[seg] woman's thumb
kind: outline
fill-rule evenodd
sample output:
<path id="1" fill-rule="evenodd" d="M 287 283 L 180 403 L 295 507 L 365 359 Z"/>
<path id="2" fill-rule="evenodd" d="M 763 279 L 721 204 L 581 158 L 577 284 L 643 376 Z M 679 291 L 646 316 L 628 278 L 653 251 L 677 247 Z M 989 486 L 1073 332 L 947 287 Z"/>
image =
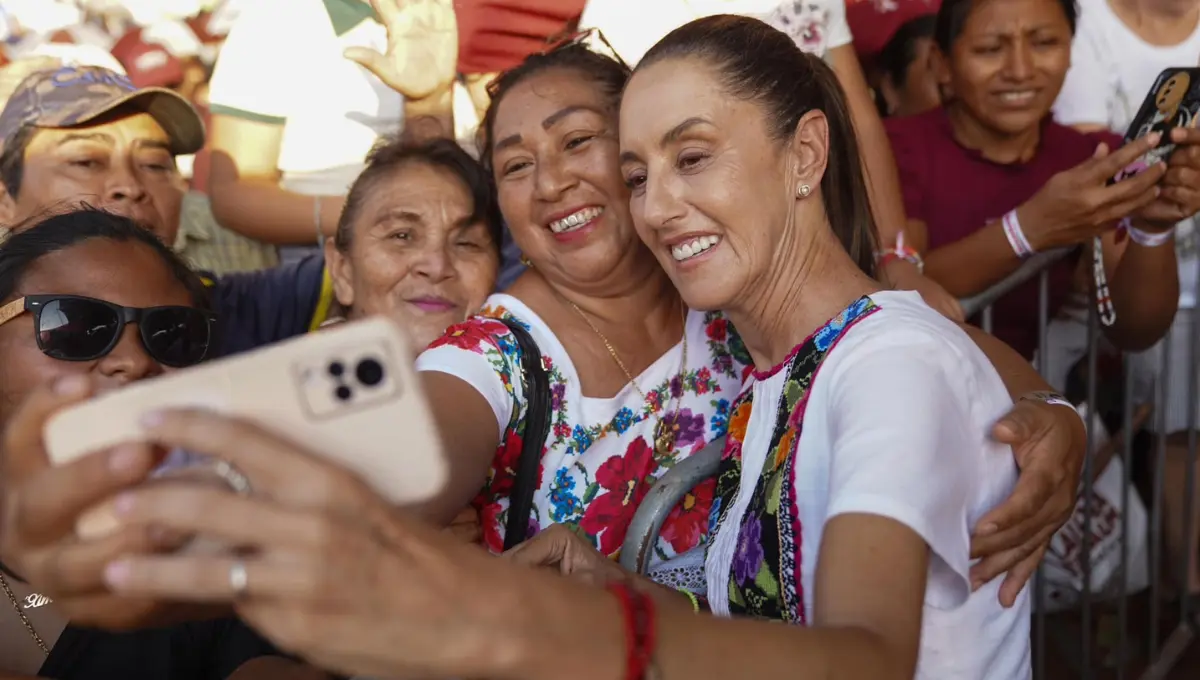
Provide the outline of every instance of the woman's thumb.
<path id="1" fill-rule="evenodd" d="M 1102 142 L 1098 144 L 1093 153 L 1093 158 L 1098 159 L 1104 158 L 1108 155 L 1110 151 L 1109 147 L 1106 143 Z"/>

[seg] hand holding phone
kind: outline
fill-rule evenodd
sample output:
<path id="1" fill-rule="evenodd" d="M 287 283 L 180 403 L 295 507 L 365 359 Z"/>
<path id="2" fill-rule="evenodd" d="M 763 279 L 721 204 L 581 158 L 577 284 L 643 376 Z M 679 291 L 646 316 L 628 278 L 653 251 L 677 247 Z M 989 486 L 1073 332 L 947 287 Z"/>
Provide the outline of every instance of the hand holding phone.
<path id="1" fill-rule="evenodd" d="M 441 490 L 448 476 L 448 467 L 430 410 L 424 401 L 410 356 L 408 337 L 392 320 L 377 318 L 346 324 L 246 354 L 183 370 L 121 389 L 56 414 L 45 426 L 45 442 L 51 462 L 59 466 L 89 453 L 127 442 L 144 442 L 149 436 L 144 424 L 153 413 L 168 409 L 206 409 L 253 423 L 351 471 L 394 505 L 426 501 Z M 116 525 L 110 510 L 89 516 L 78 528 L 82 535 L 97 536 Z M 203 436 L 198 446 L 188 448 L 203 453 Z M 240 470 L 247 476 L 253 485 L 252 470 Z"/>
<path id="2" fill-rule="evenodd" d="M 1115 222 L 1156 199 L 1157 185 L 1166 170 L 1162 167 L 1155 167 L 1114 185 L 1109 178 L 1153 149 L 1159 142 L 1159 133 L 1153 133 L 1113 151 L 1101 144 L 1093 157 L 1068 170 L 1056 174 L 1032 197 L 1018 208 L 1018 218 L 1026 236 L 1036 251 L 1079 245 L 1112 228 Z"/>
<path id="3" fill-rule="evenodd" d="M 1164 70 L 1158 77 L 1126 131 L 1125 138 L 1127 143 L 1158 133 L 1160 142 L 1150 150 L 1114 174 L 1111 183 L 1116 183 L 1138 174 L 1168 158 L 1177 147 L 1171 138 L 1171 131 L 1178 127 L 1189 128 L 1195 127 L 1200 108 L 1200 68 L 1186 68 L 1173 67 Z"/>

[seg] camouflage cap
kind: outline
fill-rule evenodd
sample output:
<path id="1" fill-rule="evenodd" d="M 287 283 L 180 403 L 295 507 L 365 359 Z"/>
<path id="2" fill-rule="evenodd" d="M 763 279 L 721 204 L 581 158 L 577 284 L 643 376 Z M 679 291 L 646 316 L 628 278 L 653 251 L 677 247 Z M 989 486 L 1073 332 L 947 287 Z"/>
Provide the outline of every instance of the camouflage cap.
<path id="1" fill-rule="evenodd" d="M 0 144 L 26 126 L 45 128 L 68 128 L 84 125 L 119 107 L 127 107 L 150 114 L 169 136 L 171 152 L 178 155 L 195 153 L 203 147 L 205 140 L 204 126 L 198 113 L 183 97 L 165 88 L 138 88 L 125 76 L 105 68 L 93 66 L 73 66 L 33 73 L 20 83 L 0 113 Z"/>

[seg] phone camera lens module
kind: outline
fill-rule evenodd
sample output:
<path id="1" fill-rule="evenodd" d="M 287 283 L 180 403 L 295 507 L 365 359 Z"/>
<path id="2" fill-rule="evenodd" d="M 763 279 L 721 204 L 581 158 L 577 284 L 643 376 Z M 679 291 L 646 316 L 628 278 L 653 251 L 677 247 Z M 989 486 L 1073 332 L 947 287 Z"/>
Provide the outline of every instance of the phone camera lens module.
<path id="1" fill-rule="evenodd" d="M 328 366 L 328 373 L 334 377 L 339 377 L 343 375 L 345 371 L 344 365 L 338 361 L 333 361 Z"/>
<path id="2" fill-rule="evenodd" d="M 385 372 L 383 365 L 378 361 L 372 358 L 367 358 L 360 361 L 355 368 L 355 373 L 359 382 L 368 387 L 374 387 L 380 384 L 383 380 Z"/>
<path id="3" fill-rule="evenodd" d="M 336 387 L 335 395 L 338 400 L 344 402 L 350 400 L 352 396 L 352 390 L 348 386 L 343 385 Z"/>

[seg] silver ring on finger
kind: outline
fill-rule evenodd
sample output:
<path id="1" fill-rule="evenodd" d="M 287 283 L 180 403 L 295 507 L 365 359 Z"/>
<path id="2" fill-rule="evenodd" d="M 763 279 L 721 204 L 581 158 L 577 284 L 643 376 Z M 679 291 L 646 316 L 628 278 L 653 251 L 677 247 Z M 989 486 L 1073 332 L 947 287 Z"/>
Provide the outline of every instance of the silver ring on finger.
<path id="1" fill-rule="evenodd" d="M 231 564 L 228 574 L 229 586 L 234 597 L 239 599 L 245 596 L 248 588 L 248 575 L 245 563 L 239 560 Z"/>
<path id="2" fill-rule="evenodd" d="M 235 466 L 224 460 L 220 459 L 216 459 L 213 464 L 212 468 L 216 475 L 229 485 L 234 492 L 241 496 L 249 496 L 252 491 L 252 486 L 249 478 L 238 470 Z"/>

